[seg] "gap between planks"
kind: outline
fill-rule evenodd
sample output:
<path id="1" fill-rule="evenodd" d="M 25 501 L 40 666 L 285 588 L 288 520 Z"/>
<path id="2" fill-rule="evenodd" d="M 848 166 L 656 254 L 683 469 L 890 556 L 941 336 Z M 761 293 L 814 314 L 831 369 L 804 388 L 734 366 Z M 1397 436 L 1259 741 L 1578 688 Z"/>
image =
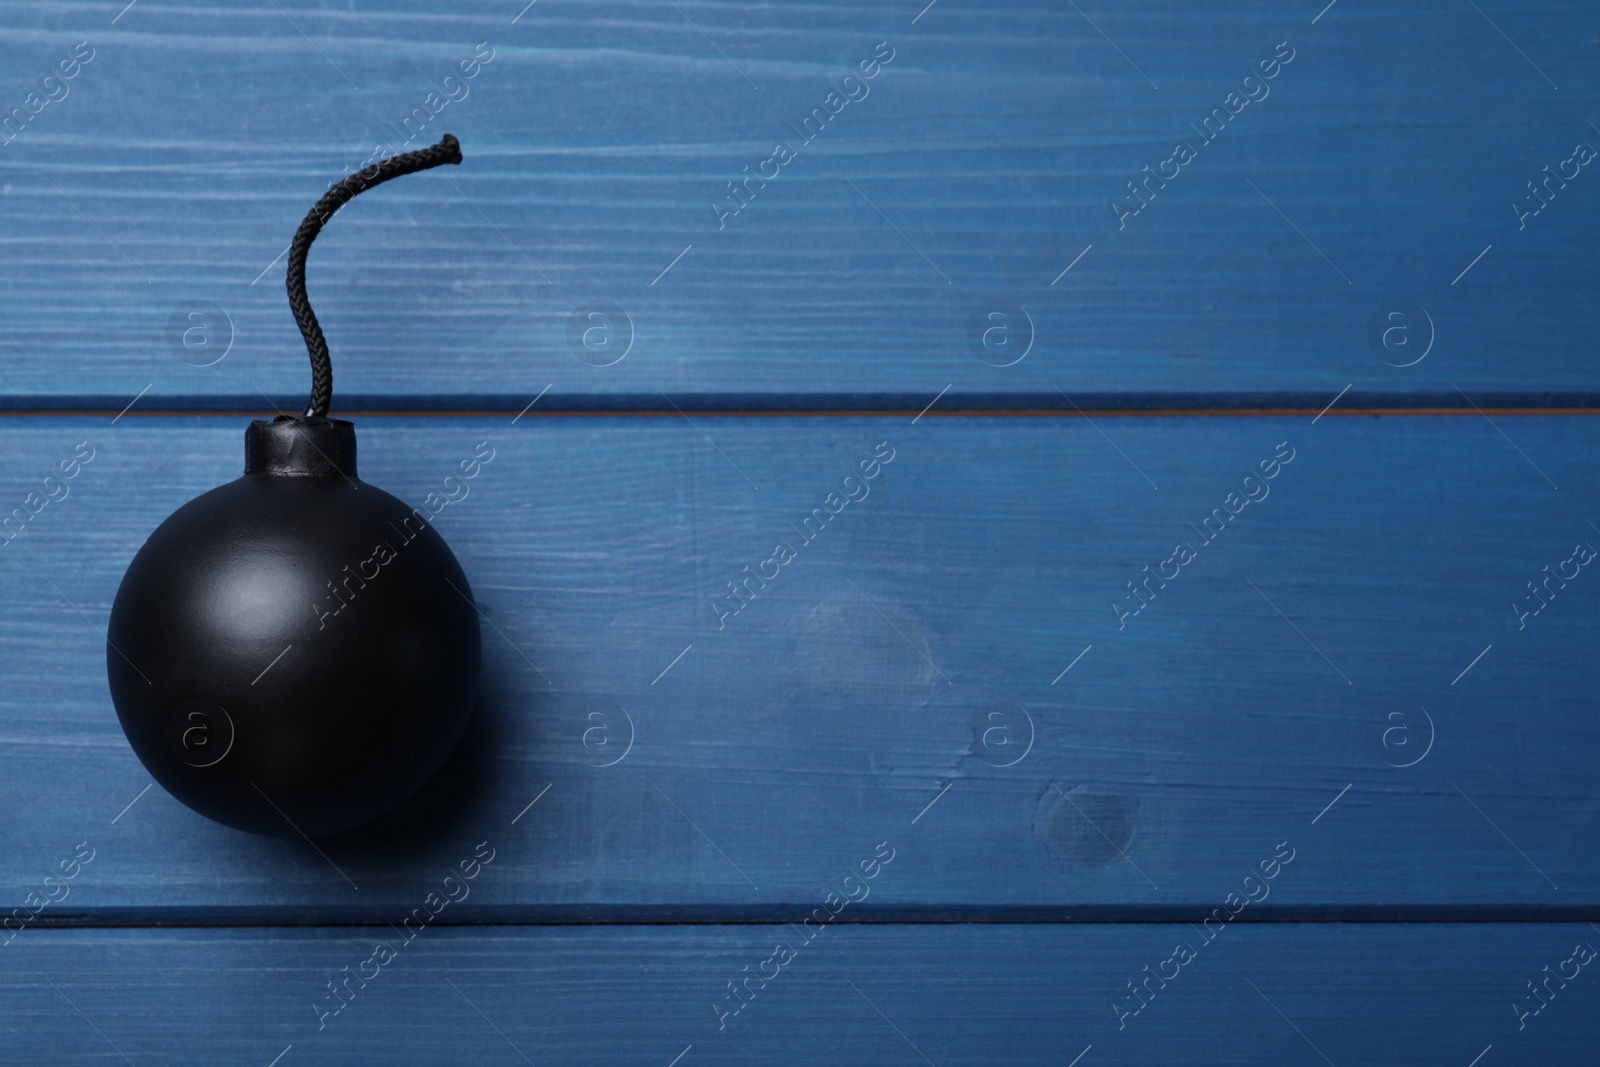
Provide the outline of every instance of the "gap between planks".
<path id="1" fill-rule="evenodd" d="M 1037 409 L 953 409 L 922 412 L 930 418 L 1074 418 L 1283 417 L 1484 416 L 1600 416 L 1600 407 L 1452 407 L 1315 409 L 1298 407 L 1165 409 L 1094 408 L 1079 410 Z M 802 418 L 893 418 L 918 415 L 912 409 L 821 409 L 773 410 L 686 409 L 680 410 L 575 408 L 524 412 L 519 418 L 624 418 L 673 417 Z M 342 412 L 343 418 L 496 418 L 514 414 L 510 409 L 371 410 L 355 409 Z M 125 411 L 118 418 L 272 418 L 276 411 L 164 409 Z M 117 414 L 108 409 L 91 408 L 42 410 L 28 409 L 0 410 L 0 419 L 99 417 Z"/>
<path id="2" fill-rule="evenodd" d="M 1435 925 L 1458 926 L 1522 924 L 1566 925 L 1595 922 L 1600 916 L 1600 907 L 1578 905 L 1553 907 L 1502 905 L 1455 908 L 1448 906 L 1370 907 L 1371 914 L 1358 914 L 1362 909 L 1305 909 L 1247 919 L 1237 918 L 1230 925 Z M 883 927 L 964 926 L 1140 926 L 1189 924 L 1195 920 L 1199 907 L 1188 909 L 1162 909 L 1145 915 L 1123 912 L 1102 916 L 1066 915 L 983 915 L 978 911 L 954 915 L 863 917 L 836 919 L 834 925 Z M 431 926 L 466 930 L 587 927 L 731 927 L 780 926 L 794 921 L 795 915 L 756 917 L 746 915 L 721 918 L 642 917 L 638 913 L 618 916 L 577 915 L 544 919 L 493 918 L 433 922 Z M 144 919 L 60 918 L 39 924 L 38 929 L 51 930 L 240 929 L 358 929 L 390 926 L 384 919 L 226 919 L 204 920 L 161 917 Z"/>

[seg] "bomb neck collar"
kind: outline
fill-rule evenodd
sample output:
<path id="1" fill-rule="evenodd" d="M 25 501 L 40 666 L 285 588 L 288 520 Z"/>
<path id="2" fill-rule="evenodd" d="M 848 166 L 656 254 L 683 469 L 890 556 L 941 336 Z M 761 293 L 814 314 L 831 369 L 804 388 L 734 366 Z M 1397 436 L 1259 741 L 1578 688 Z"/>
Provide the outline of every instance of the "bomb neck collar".
<path id="1" fill-rule="evenodd" d="M 319 416 L 281 416 L 272 420 L 254 420 L 247 429 L 245 447 L 245 475 L 340 477 L 353 480 L 357 477 L 357 446 L 354 426 L 350 421 Z"/>

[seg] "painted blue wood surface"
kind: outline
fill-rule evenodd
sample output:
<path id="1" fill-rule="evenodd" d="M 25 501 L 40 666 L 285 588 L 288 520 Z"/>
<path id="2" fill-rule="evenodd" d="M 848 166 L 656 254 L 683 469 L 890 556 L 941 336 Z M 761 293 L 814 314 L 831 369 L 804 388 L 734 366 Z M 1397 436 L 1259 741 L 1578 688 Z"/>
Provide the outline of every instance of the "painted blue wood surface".
<path id="1" fill-rule="evenodd" d="M 302 842 L 261 840 L 213 825 L 154 789 L 126 745 L 106 697 L 100 629 L 125 564 L 150 530 L 183 501 L 240 471 L 241 418 L 29 417 L 0 428 L 9 498 L 20 504 L 39 474 L 85 440 L 97 451 L 70 487 L 0 551 L 10 603 L 1 636 L 1 851 L 16 898 L 75 841 L 107 842 L 90 876 L 42 919 L 364 919 L 406 900 L 468 840 L 511 832 L 526 845 L 474 899 L 491 918 L 775 918 L 816 898 L 878 840 L 917 840 L 861 910 L 882 917 L 1158 917 L 1215 903 L 1279 840 L 1302 847 L 1304 859 L 1260 911 L 1303 916 L 1592 916 L 1600 891 L 1593 781 L 1596 595 L 1573 546 L 1600 542 L 1590 504 L 1600 483 L 1595 420 L 1585 417 L 792 418 L 505 418 L 361 419 L 363 477 L 413 502 L 444 490 L 443 475 L 487 440 L 495 458 L 435 520 L 462 561 L 486 617 L 483 701 L 460 758 L 438 785 L 374 831 L 326 842 L 326 862 Z M 746 568 L 776 575 L 730 615 L 727 582 L 748 582 Z M 1133 614 L 1145 567 L 1179 574 Z M 871 481 L 844 480 L 863 459 L 893 451 Z M 867 491 L 824 524 L 812 513 Z M 766 564 L 778 542 L 797 554 L 787 565 Z M 1191 544 L 1195 559 L 1170 565 L 1175 542 Z M 1551 580 L 1542 609 L 1527 585 Z M 1246 481 L 1264 461 L 1276 477 Z"/>
<path id="2" fill-rule="evenodd" d="M 518 407 L 544 388 L 568 406 L 691 407 L 918 407 L 945 386 L 980 405 L 1063 406 L 1057 389 L 1093 404 L 1283 402 L 1316 408 L 1338 391 L 1461 405 L 1455 389 L 1508 404 L 1600 403 L 1594 360 L 1596 179 L 1572 157 L 1576 144 L 1600 145 L 1592 4 L 1311 3 L 985 4 L 770 5 L 513 2 L 209 6 L 145 3 L 0 4 L 1 109 L 19 108 L 81 41 L 94 56 L 0 147 L 0 406 L 120 408 L 142 391 L 146 407 L 295 407 L 304 392 L 304 359 L 282 293 L 282 252 L 304 212 L 326 185 L 379 150 L 460 135 L 467 164 L 388 187 L 341 214 L 312 255 L 310 286 L 335 350 L 339 404 L 356 407 Z M 894 57 L 807 143 L 791 129 L 883 43 Z M 782 141 L 796 154 L 730 218 L 712 209 Z M 1179 174 L 1131 217 L 1113 206 L 1148 169 Z M 1281 46 L 1292 58 L 1265 83 L 1242 80 Z M 1197 146 L 1191 163 L 1163 165 L 1180 139 Z M 590 321 L 598 301 L 627 316 Z"/>
<path id="3" fill-rule="evenodd" d="M 1207 944 L 1191 925 L 854 926 L 826 929 L 807 944 L 790 926 L 422 929 L 409 944 L 387 929 L 47 931 L 17 939 L 0 975 L 9 1008 L 0 1024 L 9 1062 L 111 1063 L 246 1064 L 426 1063 L 793 1064 L 1067 1065 L 1177 1063 L 1236 1067 L 1383 1062 L 1446 1067 L 1591 1063 L 1597 1038 L 1596 962 L 1579 967 L 1572 950 L 1600 943 L 1590 924 L 1253 924 L 1228 930 Z M 1126 985 L 1163 970 L 1173 979 L 1151 978 L 1142 1011 L 1119 1021 L 1120 1004 L 1137 1004 Z M 720 1019 L 713 1005 L 736 1003 L 726 985 L 750 981 L 739 1014 Z M 391 962 L 363 967 L 382 938 L 395 947 Z M 336 1016 L 328 983 L 348 980 L 349 998 Z M 1176 944 L 1190 944 L 1195 957 L 1182 968 L 1171 962 Z M 781 968 L 773 950 L 781 942 L 794 954 Z M 1526 983 L 1551 981 L 1537 1001 Z"/>
<path id="4" fill-rule="evenodd" d="M 1595 603 L 1584 545 L 1600 546 L 1595 418 L 1507 411 L 1598 410 L 1592 146 L 1600 148 L 1593 5 L 1282 3 L 782 5 L 550 1 L 212 6 L 117 0 L 0 5 L 0 410 L 57 413 L 0 419 L 0 980 L 0 1062 L 1057 1063 L 1588 1063 L 1596 1057 L 1591 966 L 1561 984 L 1578 942 L 1598 944 Z M 108 705 L 99 632 L 126 561 L 162 517 L 240 470 L 241 411 L 299 408 L 307 373 L 282 293 L 283 247 L 316 195 L 379 151 L 431 143 L 446 129 L 463 139 L 466 164 L 392 185 L 340 214 L 312 256 L 309 285 L 335 351 L 335 410 L 433 413 L 359 419 L 365 477 L 417 503 L 481 440 L 497 457 L 436 520 L 470 574 L 487 622 L 484 697 L 459 755 L 420 796 L 374 828 L 311 845 L 246 837 L 204 821 L 148 783 Z M 432 913 L 431 928 L 334 1016 L 327 987 Z M 732 1016 L 728 988 L 832 913 L 828 929 Z M 1175 940 L 1202 947 L 1136 1016 L 1128 985 L 1170 964 Z M 894 452 L 869 483 L 844 481 L 881 444 Z M 1196 157 L 1127 199 L 1185 141 Z M 795 157 L 726 199 L 784 141 Z M 44 481 L 83 444 L 94 454 L 69 481 Z M 442 880 L 492 850 L 461 898 Z M 879 412 L 851 417 L 739 417 L 739 412 Z M 791 126 L 820 107 L 827 127 L 808 138 Z"/>

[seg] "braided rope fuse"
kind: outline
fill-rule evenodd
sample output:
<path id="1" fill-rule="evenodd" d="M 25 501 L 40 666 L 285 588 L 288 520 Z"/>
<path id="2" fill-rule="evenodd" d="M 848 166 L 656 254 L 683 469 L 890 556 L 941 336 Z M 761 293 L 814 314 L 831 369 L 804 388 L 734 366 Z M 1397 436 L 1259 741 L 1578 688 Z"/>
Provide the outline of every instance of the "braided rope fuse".
<path id="1" fill-rule="evenodd" d="M 312 388 L 305 416 L 326 416 L 331 402 L 332 382 L 331 360 L 326 340 L 306 293 L 306 262 L 309 249 L 327 221 L 336 211 L 362 192 L 391 179 L 446 164 L 456 165 L 463 162 L 459 142 L 453 135 L 445 134 L 438 144 L 424 149 L 391 157 L 351 175 L 331 188 L 315 205 L 300 225 L 290 247 L 286 283 L 290 308 L 306 342 L 312 368 Z"/>

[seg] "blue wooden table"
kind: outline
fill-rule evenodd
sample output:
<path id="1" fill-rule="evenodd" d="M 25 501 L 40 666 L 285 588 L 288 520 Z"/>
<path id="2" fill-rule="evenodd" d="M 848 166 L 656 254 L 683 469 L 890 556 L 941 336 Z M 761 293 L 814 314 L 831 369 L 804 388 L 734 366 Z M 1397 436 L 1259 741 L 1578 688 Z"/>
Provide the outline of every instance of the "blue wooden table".
<path id="1" fill-rule="evenodd" d="M 1600 553 L 1599 178 L 1600 22 L 1593 4 L 1287 2 L 800 5 L 571 0 L 210 5 L 121 1 L 0 4 L 0 517 L 0 832 L 1 1063 L 1044 1064 L 1593 1064 L 1600 1035 L 1600 801 L 1596 797 Z M 106 688 L 104 628 L 118 580 L 147 534 L 182 502 L 239 474 L 247 420 L 301 406 L 309 375 L 283 292 L 285 246 L 310 203 L 345 172 L 457 134 L 466 162 L 384 187 L 338 215 L 311 256 L 310 289 L 335 353 L 334 413 L 358 424 L 363 477 L 416 504 L 485 445 L 492 458 L 435 519 L 470 577 L 485 620 L 482 697 L 460 750 L 421 793 L 372 827 L 313 843 L 245 836 L 202 819 L 155 787 L 122 736 Z"/>

